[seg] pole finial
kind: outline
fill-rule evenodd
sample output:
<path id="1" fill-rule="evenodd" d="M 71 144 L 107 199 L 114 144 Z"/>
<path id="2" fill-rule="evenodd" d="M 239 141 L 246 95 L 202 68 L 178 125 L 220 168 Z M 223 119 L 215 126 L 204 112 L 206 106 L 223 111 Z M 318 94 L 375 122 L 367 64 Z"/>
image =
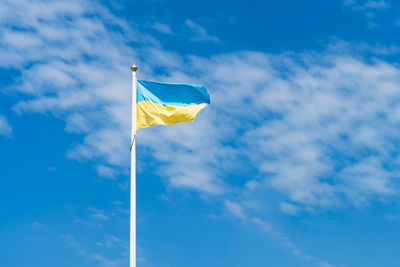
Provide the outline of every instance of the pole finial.
<path id="1" fill-rule="evenodd" d="M 134 63 L 131 67 L 131 70 L 134 72 L 136 72 L 138 68 L 137 67 Z"/>

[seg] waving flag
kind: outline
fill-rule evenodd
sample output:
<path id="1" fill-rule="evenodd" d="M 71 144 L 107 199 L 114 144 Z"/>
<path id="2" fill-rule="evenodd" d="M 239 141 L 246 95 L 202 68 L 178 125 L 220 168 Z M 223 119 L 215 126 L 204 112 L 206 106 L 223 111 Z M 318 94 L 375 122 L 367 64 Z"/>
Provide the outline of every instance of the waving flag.
<path id="1" fill-rule="evenodd" d="M 211 102 L 205 87 L 200 85 L 168 83 L 162 83 L 137 80 L 137 95 L 136 100 L 137 104 L 136 123 L 136 129 L 144 128 L 154 125 L 171 125 L 180 122 L 185 122 L 194 121 L 198 112 Z"/>
<path id="2" fill-rule="evenodd" d="M 194 121 L 197 114 L 206 106 L 210 103 L 210 98 L 205 87 L 200 85 L 168 83 L 162 83 L 137 80 L 136 72 L 138 68 L 135 64 L 131 66 L 132 74 L 132 106 L 131 143 L 130 147 L 131 153 L 131 171 L 130 218 L 130 267 L 136 267 L 136 130 L 154 125 L 169 125 L 181 122 L 185 122 Z"/>

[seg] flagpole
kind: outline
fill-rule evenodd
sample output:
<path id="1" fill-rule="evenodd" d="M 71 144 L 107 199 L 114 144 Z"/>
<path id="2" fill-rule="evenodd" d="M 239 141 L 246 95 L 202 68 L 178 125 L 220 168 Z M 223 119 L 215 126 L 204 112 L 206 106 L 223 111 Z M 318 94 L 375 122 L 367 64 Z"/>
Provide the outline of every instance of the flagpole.
<path id="1" fill-rule="evenodd" d="M 137 79 L 136 75 L 137 67 L 135 64 L 131 66 L 132 74 L 132 113 L 131 136 L 131 176 L 130 199 L 130 267 L 136 267 L 136 103 Z"/>

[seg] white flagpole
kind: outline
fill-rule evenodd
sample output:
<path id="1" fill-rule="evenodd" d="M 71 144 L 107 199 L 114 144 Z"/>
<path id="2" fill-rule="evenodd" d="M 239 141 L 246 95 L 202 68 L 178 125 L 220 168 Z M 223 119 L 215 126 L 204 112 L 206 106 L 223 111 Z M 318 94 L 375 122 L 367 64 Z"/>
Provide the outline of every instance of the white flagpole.
<path id="1" fill-rule="evenodd" d="M 131 176 L 130 199 L 130 267 L 136 267 L 136 103 L 137 79 L 136 75 L 137 67 L 135 64 L 131 66 L 132 74 L 132 114 L 131 137 Z"/>

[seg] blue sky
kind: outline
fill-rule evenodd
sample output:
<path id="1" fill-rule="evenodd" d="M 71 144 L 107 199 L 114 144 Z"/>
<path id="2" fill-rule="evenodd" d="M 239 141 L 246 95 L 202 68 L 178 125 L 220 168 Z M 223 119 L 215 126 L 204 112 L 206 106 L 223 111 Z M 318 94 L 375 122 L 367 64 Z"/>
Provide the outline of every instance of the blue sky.
<path id="1" fill-rule="evenodd" d="M 128 265 L 129 239 L 129 201 L 130 65 L 137 63 L 139 79 L 204 84 L 210 92 L 212 104 L 201 112 L 194 123 L 152 127 L 138 131 L 137 171 L 138 177 L 138 267 L 229 266 L 233 267 L 298 266 L 398 266 L 400 237 L 400 152 L 400 65 L 400 4 L 389 0 L 299 1 L 292 0 L 272 1 L 172 1 L 2 0 L 0 7 L 0 266 L 32 267 L 65 266 L 115 267 Z"/>

